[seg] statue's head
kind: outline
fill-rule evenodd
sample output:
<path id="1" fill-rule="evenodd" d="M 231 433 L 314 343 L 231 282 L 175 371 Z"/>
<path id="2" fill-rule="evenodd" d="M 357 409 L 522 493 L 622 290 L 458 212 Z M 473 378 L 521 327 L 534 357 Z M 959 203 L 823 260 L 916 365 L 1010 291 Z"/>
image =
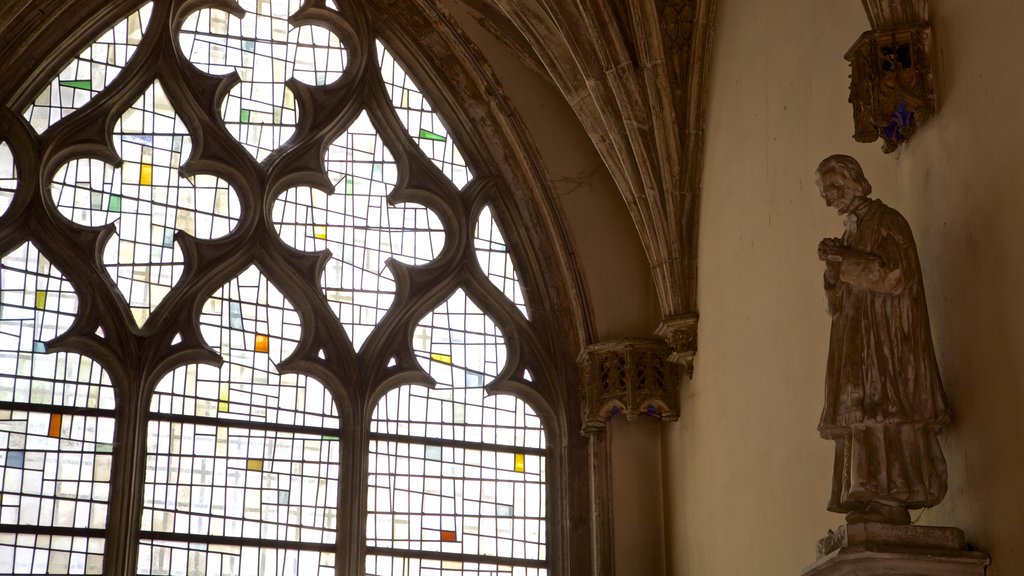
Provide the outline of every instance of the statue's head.
<path id="1" fill-rule="evenodd" d="M 840 214 L 845 214 L 853 207 L 862 202 L 871 192 L 871 186 L 866 178 L 860 165 L 855 159 L 847 155 L 837 154 L 825 158 L 818 166 L 816 172 L 816 182 L 822 197 L 828 206 L 836 208 Z"/>

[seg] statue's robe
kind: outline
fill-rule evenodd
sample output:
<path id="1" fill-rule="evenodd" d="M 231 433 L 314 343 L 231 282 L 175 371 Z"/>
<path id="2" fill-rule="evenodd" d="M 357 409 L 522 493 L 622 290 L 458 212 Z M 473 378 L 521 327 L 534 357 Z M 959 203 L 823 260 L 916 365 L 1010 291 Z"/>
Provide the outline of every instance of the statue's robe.
<path id="1" fill-rule="evenodd" d="M 918 255 L 909 225 L 901 215 L 878 200 L 868 200 L 848 216 L 843 244 L 852 251 L 839 262 L 827 262 L 825 285 L 832 322 L 826 378 L 825 401 L 818 430 L 823 437 L 836 441 L 836 456 L 829 510 L 843 513 L 862 510 L 873 501 L 912 508 L 931 507 L 943 499 L 946 489 L 946 466 L 935 434 L 950 418 L 938 371 L 931 336 Z"/>

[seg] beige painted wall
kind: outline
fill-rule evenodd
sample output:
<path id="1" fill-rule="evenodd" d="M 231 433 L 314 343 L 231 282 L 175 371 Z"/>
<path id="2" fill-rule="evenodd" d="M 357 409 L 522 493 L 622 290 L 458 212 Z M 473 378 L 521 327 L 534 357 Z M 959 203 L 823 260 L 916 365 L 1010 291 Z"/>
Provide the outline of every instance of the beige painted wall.
<path id="1" fill-rule="evenodd" d="M 700 344 L 694 381 L 684 386 L 684 417 L 663 431 L 670 573 L 681 576 L 794 575 L 814 559 L 814 541 L 843 518 L 824 510 L 830 478 L 831 446 L 815 433 L 821 402 L 828 329 L 815 246 L 820 238 L 839 234 L 843 222 L 818 198 L 812 175 L 818 160 L 831 153 L 851 153 L 860 159 L 878 197 L 907 216 L 919 246 L 940 368 L 955 411 L 955 422 L 942 439 L 949 466 L 949 495 L 937 508 L 913 515 L 923 524 L 962 526 L 970 542 L 993 555 L 989 576 L 1019 574 L 1024 568 L 1024 398 L 1024 316 L 1018 295 L 1024 282 L 1024 116 L 1024 36 L 1019 33 L 1024 4 L 1016 1 L 933 0 L 933 20 L 939 51 L 941 110 L 907 148 L 886 157 L 877 146 L 854 143 L 847 95 L 848 69 L 841 56 L 868 24 L 858 1 L 782 0 L 719 0 L 710 77 L 699 261 Z"/>

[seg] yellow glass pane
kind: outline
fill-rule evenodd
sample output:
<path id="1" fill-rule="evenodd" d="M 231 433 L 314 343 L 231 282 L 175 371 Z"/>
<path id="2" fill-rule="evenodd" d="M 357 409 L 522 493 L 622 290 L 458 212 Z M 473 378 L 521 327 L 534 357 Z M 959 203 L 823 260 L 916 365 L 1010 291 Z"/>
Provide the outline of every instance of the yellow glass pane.
<path id="1" fill-rule="evenodd" d="M 514 459 L 514 470 L 517 472 L 525 472 L 525 454 L 515 454 Z"/>
<path id="2" fill-rule="evenodd" d="M 435 353 L 431 353 L 430 357 L 432 360 L 446 364 L 452 364 L 452 357 L 449 355 Z"/>
<path id="3" fill-rule="evenodd" d="M 35 306 L 38 309 L 44 309 L 46 304 L 47 295 L 47 291 L 36 291 Z"/>
<path id="4" fill-rule="evenodd" d="M 260 334 L 256 334 L 255 339 L 254 350 L 257 352 L 269 352 L 269 336 Z"/>
<path id="5" fill-rule="evenodd" d="M 264 466 L 263 460 L 259 459 L 247 459 L 247 469 L 253 471 L 263 471 L 263 464 Z"/>
<path id="6" fill-rule="evenodd" d="M 327 239 L 327 226 L 314 226 L 314 237 L 317 239 Z"/>
<path id="7" fill-rule="evenodd" d="M 219 390 L 218 412 L 225 412 L 229 411 L 230 385 L 226 382 L 221 382 Z"/>
<path id="8" fill-rule="evenodd" d="M 152 164 L 142 164 L 140 171 L 140 185 L 152 185 L 152 180 L 153 168 Z"/>

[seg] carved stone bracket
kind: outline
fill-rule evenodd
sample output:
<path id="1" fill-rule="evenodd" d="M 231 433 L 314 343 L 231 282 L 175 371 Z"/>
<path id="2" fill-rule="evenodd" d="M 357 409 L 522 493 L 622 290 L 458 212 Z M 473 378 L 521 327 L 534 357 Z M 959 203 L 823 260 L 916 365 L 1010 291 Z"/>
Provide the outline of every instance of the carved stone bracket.
<path id="1" fill-rule="evenodd" d="M 643 413 L 667 421 L 676 421 L 679 416 L 679 397 L 678 388 L 682 377 L 681 366 L 668 360 L 673 350 L 664 342 L 657 339 L 630 338 L 595 344 L 587 347 L 582 351 L 577 361 L 581 370 L 581 415 L 583 422 L 583 432 L 591 432 L 603 428 L 611 417 L 621 413 L 630 421 Z"/>
<path id="2" fill-rule="evenodd" d="M 854 138 L 860 142 L 871 142 L 882 138 L 884 152 L 891 153 L 904 142 L 935 113 L 936 105 L 931 59 L 931 32 L 927 22 L 927 4 L 925 0 L 862 0 L 873 29 L 861 35 L 845 56 L 851 67 L 850 101 L 853 107 L 855 129 Z"/>
<path id="3" fill-rule="evenodd" d="M 663 321 L 656 330 L 656 334 L 665 340 L 671 349 L 668 361 L 679 364 L 686 370 L 687 375 L 692 377 L 694 359 L 697 349 L 697 334 L 698 316 L 693 314 L 672 317 Z"/>

